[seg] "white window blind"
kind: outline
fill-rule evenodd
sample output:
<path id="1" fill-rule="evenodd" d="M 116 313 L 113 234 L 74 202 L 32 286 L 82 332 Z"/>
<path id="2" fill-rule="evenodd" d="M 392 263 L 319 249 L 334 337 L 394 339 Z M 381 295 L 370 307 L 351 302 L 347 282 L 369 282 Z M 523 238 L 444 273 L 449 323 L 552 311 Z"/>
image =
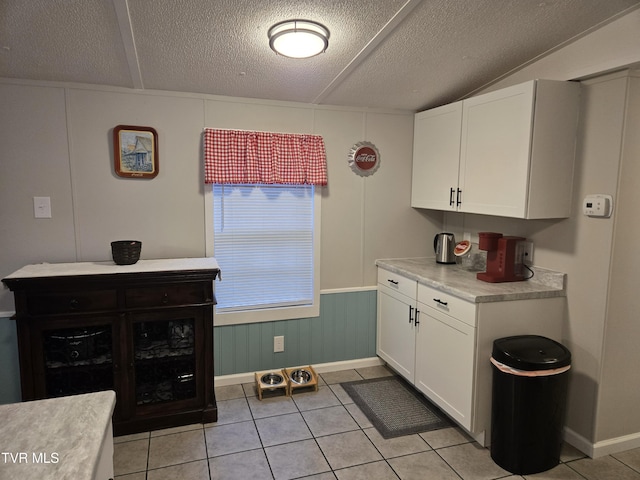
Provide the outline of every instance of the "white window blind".
<path id="1" fill-rule="evenodd" d="M 214 254 L 223 271 L 223 281 L 216 284 L 217 312 L 228 312 L 283 307 L 312 305 L 314 297 L 314 260 L 313 256 L 314 198 L 314 187 L 310 185 L 228 185 L 214 184 L 213 188 L 214 218 Z"/>

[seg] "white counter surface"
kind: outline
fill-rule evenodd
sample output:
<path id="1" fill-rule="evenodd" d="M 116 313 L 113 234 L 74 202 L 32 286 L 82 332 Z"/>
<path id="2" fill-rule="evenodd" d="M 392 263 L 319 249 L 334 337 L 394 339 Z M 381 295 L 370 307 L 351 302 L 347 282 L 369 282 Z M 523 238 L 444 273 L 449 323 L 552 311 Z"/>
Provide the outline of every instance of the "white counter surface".
<path id="1" fill-rule="evenodd" d="M 531 279 L 517 282 L 489 283 L 476 279 L 477 271 L 470 271 L 458 265 L 437 264 L 434 258 L 408 258 L 406 259 L 383 259 L 375 261 L 377 266 L 450 294 L 471 302 L 478 303 L 539 298 L 560 297 L 566 296 L 565 284 L 566 274 L 532 266 L 535 275 Z"/>
<path id="2" fill-rule="evenodd" d="M 111 419 L 115 404 L 115 391 L 101 392 L 12 404 L 0 405 L 0 478 L 4 480 L 56 480 L 60 479 L 87 480 L 93 479 L 99 462 L 104 440 L 111 424 Z"/>
<path id="3" fill-rule="evenodd" d="M 117 265 L 113 261 L 97 262 L 53 263 L 44 263 L 28 265 L 5 277 L 6 279 L 29 278 L 59 276 L 97 275 L 104 274 L 137 273 L 190 270 L 200 270 L 219 269 L 218 263 L 214 257 L 204 258 L 162 259 L 150 260 L 140 260 L 132 265 Z"/>

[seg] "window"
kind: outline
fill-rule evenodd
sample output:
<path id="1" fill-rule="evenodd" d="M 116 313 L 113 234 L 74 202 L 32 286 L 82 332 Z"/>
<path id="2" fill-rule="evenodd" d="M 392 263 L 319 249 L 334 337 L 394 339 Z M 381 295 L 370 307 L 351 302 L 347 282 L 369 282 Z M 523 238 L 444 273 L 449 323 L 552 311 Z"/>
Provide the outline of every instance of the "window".
<path id="1" fill-rule="evenodd" d="M 318 316 L 319 308 L 319 196 L 313 185 L 228 185 L 214 184 L 211 189 L 211 221 L 206 234 L 212 238 L 213 253 L 221 267 L 222 281 L 215 284 L 217 302 L 215 322 L 219 325 Z"/>

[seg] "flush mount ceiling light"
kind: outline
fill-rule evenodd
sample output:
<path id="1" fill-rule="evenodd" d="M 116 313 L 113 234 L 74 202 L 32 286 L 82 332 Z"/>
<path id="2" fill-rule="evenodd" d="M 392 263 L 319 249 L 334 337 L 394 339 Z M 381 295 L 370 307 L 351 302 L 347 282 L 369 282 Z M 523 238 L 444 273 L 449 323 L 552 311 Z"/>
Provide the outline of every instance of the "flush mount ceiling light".
<path id="1" fill-rule="evenodd" d="M 270 47 L 277 53 L 284 56 L 292 58 L 306 58 L 314 56 L 324 52 L 328 46 L 329 30 L 323 25 L 313 21 L 296 19 L 280 22 L 272 26 L 268 31 L 269 43 Z"/>

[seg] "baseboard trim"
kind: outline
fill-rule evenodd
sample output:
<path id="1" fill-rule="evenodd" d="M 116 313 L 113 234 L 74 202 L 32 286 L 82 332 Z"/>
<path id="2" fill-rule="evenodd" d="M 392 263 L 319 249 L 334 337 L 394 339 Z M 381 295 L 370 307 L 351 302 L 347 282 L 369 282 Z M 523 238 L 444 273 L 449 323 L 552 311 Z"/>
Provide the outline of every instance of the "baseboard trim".
<path id="1" fill-rule="evenodd" d="M 593 444 L 584 437 L 578 434 L 571 429 L 564 426 L 564 440 L 568 443 L 588 456 L 593 458 Z"/>
<path id="2" fill-rule="evenodd" d="M 593 443 L 570 429 L 565 427 L 564 431 L 565 435 L 565 441 L 592 458 L 597 458 L 621 452 L 640 447 L 640 432 L 605 440 L 599 442 Z"/>
<path id="3" fill-rule="evenodd" d="M 321 373 L 344 370 L 361 368 L 384 365 L 384 361 L 378 357 L 369 357 L 360 359 L 341 361 L 312 365 L 314 369 L 317 373 Z M 214 382 L 216 387 L 233 385 L 245 383 L 250 383 L 255 381 L 254 371 L 243 373 L 218 376 L 214 377 Z"/>
<path id="4" fill-rule="evenodd" d="M 593 458 L 597 458 L 603 456 L 622 452 L 628 450 L 640 447 L 640 432 L 602 441 L 596 442 L 593 449 L 594 451 Z"/>

